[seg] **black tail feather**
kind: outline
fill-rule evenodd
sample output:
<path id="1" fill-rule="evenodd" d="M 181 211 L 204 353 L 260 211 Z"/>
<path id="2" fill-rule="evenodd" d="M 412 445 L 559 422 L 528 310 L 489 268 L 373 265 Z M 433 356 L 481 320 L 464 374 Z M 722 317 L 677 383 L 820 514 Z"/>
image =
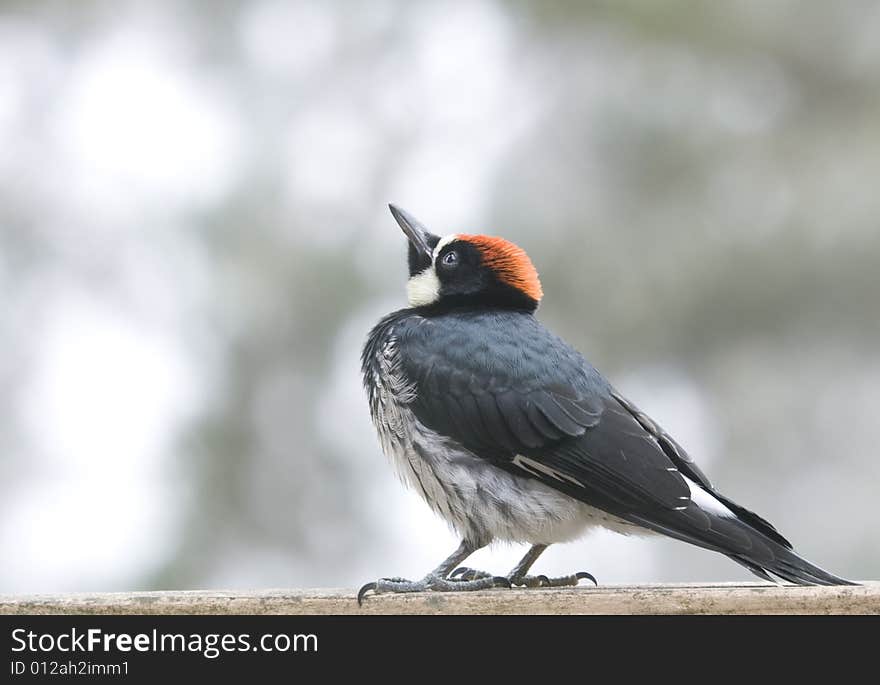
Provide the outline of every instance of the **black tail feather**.
<path id="1" fill-rule="evenodd" d="M 775 563 L 762 562 L 765 565 L 757 565 L 748 559 L 738 555 L 728 555 L 732 559 L 747 568 L 756 575 L 766 580 L 772 580 L 768 574 L 772 574 L 786 581 L 799 585 L 859 585 L 830 573 L 818 567 L 789 550 L 785 550 L 785 553 L 779 553 Z"/>
<path id="2" fill-rule="evenodd" d="M 685 509 L 650 519 L 637 517 L 634 522 L 677 539 L 724 554 L 764 580 L 774 581 L 771 575 L 798 585 L 854 585 L 858 584 L 828 572 L 799 556 L 779 533 L 772 528 L 773 536 L 769 535 L 763 525 L 759 528 L 753 525 L 753 518 L 737 518 L 717 515 L 703 510 L 693 503 Z"/>
<path id="3" fill-rule="evenodd" d="M 764 569 L 759 566 L 757 566 L 746 559 L 731 554 L 730 558 L 746 568 L 752 573 L 760 578 L 769 582 L 775 582 L 772 576 L 767 573 Z"/>

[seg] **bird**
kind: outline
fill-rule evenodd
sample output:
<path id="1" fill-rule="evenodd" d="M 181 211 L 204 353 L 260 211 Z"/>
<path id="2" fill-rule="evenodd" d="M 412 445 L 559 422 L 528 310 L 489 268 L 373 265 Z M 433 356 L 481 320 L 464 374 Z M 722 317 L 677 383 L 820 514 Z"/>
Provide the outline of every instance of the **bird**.
<path id="1" fill-rule="evenodd" d="M 677 441 L 619 391 L 574 348 L 543 325 L 535 315 L 544 294 L 537 271 L 524 249 L 501 237 L 467 234 L 434 235 L 406 211 L 391 203 L 389 209 L 408 240 L 407 306 L 383 317 L 369 333 L 361 355 L 363 382 L 379 443 L 403 482 L 415 490 L 461 539 L 458 549 L 418 581 L 390 576 L 365 584 L 358 593 L 359 604 L 369 593 L 479 590 L 497 587 L 558 587 L 596 579 L 586 571 L 552 578 L 528 573 L 548 545 L 575 540 L 597 525 L 626 534 L 659 534 L 725 555 L 765 581 L 812 585 L 854 585 L 802 558 L 770 522 L 721 493 Z M 527 553 L 506 576 L 459 566 L 477 550 L 497 540 L 530 545 Z"/>

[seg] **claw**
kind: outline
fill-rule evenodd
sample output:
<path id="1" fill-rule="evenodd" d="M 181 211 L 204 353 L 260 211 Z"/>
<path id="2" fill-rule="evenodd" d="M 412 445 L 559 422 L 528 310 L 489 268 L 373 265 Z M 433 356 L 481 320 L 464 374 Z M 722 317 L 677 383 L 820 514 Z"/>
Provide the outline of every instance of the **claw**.
<path id="1" fill-rule="evenodd" d="M 595 586 L 598 587 L 598 583 L 593 575 L 589 573 L 580 571 L 575 574 L 577 579 L 579 580 L 583 579 L 587 579 L 594 583 Z"/>
<path id="2" fill-rule="evenodd" d="M 371 582 L 362 586 L 358 592 L 357 597 L 357 602 L 360 607 L 366 594 L 370 591 L 375 591 L 377 587 L 377 582 Z"/>
<path id="3" fill-rule="evenodd" d="M 492 577 L 488 573 L 467 567 L 459 567 L 448 576 L 447 580 L 464 581 L 477 580 L 479 579 Z"/>

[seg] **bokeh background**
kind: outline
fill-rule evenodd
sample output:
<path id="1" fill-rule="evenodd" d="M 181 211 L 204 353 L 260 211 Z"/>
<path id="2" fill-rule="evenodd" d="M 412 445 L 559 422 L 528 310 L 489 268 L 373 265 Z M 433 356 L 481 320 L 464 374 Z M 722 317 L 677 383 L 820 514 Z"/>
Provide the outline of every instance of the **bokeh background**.
<path id="1" fill-rule="evenodd" d="M 618 387 L 678 438 L 726 493 L 773 521 L 805 556 L 844 576 L 880 578 L 877 436 L 880 388 L 880 9 L 874 2 L 519 2 L 165 1 L 19 1 L 0 6 L 0 592 L 230 587 L 352 586 L 384 574 L 419 577 L 455 547 L 455 538 L 415 495 L 399 486 L 377 445 L 361 386 L 358 355 L 367 330 L 382 314 L 404 304 L 405 241 L 385 206 L 394 200 L 439 232 L 500 233 L 526 247 L 541 272 L 546 296 L 539 317 L 582 350 Z M 605 583 L 750 579 L 725 558 L 675 542 L 598 533 L 549 551 L 535 569 L 549 574 L 587 568 Z M 474 565 L 505 572 L 524 549 L 502 546 L 478 553 Z"/>

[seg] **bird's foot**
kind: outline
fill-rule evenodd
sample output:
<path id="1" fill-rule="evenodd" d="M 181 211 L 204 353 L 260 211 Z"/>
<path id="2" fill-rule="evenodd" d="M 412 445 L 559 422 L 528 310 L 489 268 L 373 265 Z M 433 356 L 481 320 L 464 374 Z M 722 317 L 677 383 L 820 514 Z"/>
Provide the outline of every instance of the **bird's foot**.
<path id="1" fill-rule="evenodd" d="M 587 579 L 597 586 L 599 586 L 594 576 L 586 572 L 580 571 L 569 575 L 556 577 L 549 577 L 543 574 L 535 576 L 529 575 L 509 578 L 512 585 L 524 587 L 556 587 L 577 586 L 582 579 Z"/>
<path id="2" fill-rule="evenodd" d="M 459 567 L 452 572 L 447 580 L 454 582 L 465 582 L 492 577 L 494 575 L 487 572 L 474 569 L 467 567 Z"/>
<path id="3" fill-rule="evenodd" d="M 406 593 L 430 591 L 446 592 L 453 591 L 467 591 L 482 590 L 497 587 L 511 587 L 506 577 L 486 575 L 479 578 L 464 580 L 457 578 L 445 578 L 433 573 L 418 582 L 398 577 L 382 578 L 374 582 L 368 583 L 361 587 L 357 595 L 358 605 L 362 604 L 363 600 L 367 593 L 371 591 L 375 594 L 388 593 Z"/>
<path id="4" fill-rule="evenodd" d="M 590 580 L 594 585 L 598 585 L 594 575 L 582 571 L 570 575 L 551 578 L 545 575 L 525 575 L 517 576 L 512 574 L 507 577 L 510 586 L 514 586 L 530 588 L 539 587 L 554 587 L 577 586 L 582 579 Z M 460 567 L 451 574 L 449 580 L 456 582 L 472 582 L 476 580 L 492 577 L 489 573 L 465 567 Z"/>

